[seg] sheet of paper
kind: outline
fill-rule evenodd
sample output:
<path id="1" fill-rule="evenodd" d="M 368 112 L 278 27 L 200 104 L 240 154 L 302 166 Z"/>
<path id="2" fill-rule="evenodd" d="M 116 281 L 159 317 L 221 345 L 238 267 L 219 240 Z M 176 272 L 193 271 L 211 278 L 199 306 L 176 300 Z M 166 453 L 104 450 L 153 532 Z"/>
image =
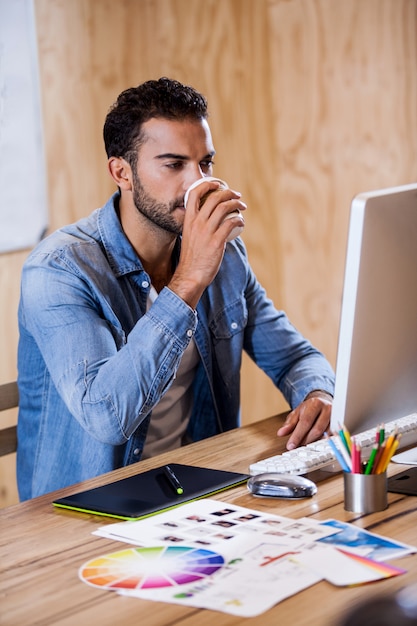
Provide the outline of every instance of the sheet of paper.
<path id="1" fill-rule="evenodd" d="M 305 547 L 300 553 L 294 556 L 294 560 L 304 565 L 332 584 L 338 586 L 349 586 L 362 584 L 403 574 L 405 570 L 358 555 L 335 548 L 325 546 L 319 542 L 312 544 L 309 548 Z"/>
<path id="2" fill-rule="evenodd" d="M 356 585 L 400 574 L 405 571 L 383 563 L 383 559 L 400 557 L 415 551 L 413 547 L 367 532 L 351 524 L 330 520 L 323 522 L 309 518 L 293 519 L 233 505 L 220 501 L 204 498 L 142 520 L 120 522 L 99 527 L 93 534 L 130 544 L 116 552 L 93 559 L 81 567 L 79 573 L 80 579 L 90 585 L 149 600 L 174 603 L 220 611 L 243 617 L 252 617 L 260 614 L 286 598 L 324 579 L 335 585 Z"/>
<path id="3" fill-rule="evenodd" d="M 142 546 L 158 544 L 166 545 L 219 546 L 237 539 L 243 534 L 247 537 L 253 534 L 257 537 L 257 541 L 268 541 L 284 546 L 298 546 L 340 532 L 340 529 L 319 524 L 314 520 L 306 518 L 299 520 L 261 512 L 211 499 L 204 498 L 142 520 L 121 522 L 100 527 L 93 534 Z"/>
<path id="4" fill-rule="evenodd" d="M 322 525 L 331 527 L 341 531 L 337 534 L 318 539 L 321 543 L 342 549 L 356 554 L 365 556 L 379 562 L 402 557 L 416 552 L 417 548 L 367 531 L 358 527 L 355 525 L 332 519 L 321 523 Z"/>
<path id="5" fill-rule="evenodd" d="M 286 598 L 320 581 L 322 576 L 294 559 L 299 550 L 285 548 L 274 543 L 260 542 L 257 534 L 241 534 L 235 541 L 222 543 L 218 550 L 185 546 L 162 546 L 125 548 L 117 553 L 108 554 L 92 560 L 82 566 L 79 573 L 81 580 L 92 586 L 114 590 L 122 594 L 149 600 L 173 603 L 220 611 L 243 617 L 252 617 L 260 614 Z"/>

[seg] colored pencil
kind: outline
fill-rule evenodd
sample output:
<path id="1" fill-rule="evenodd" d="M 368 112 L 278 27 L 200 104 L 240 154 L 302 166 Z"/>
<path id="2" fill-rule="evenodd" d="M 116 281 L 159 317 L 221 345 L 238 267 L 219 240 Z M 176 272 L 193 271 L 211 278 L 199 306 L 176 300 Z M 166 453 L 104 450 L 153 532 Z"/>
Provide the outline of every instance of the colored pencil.
<path id="1" fill-rule="evenodd" d="M 398 447 L 400 439 L 401 439 L 401 434 L 400 434 L 398 435 L 397 435 L 391 447 L 388 455 L 387 456 L 384 467 L 382 468 L 382 472 L 384 472 L 387 470 L 388 466 Z"/>
<path id="2" fill-rule="evenodd" d="M 351 472 L 351 467 L 346 462 L 342 454 L 334 442 L 328 434 L 327 432 L 323 434 L 331 447 L 333 452 L 343 471 L 347 472 Z"/>
<path id="3" fill-rule="evenodd" d="M 378 468 L 379 462 L 384 452 L 386 445 L 385 440 L 379 447 L 375 458 L 372 472 L 373 474 L 378 473 Z"/>
<path id="4" fill-rule="evenodd" d="M 344 426 L 340 426 L 339 429 L 338 434 L 346 450 L 349 455 L 351 454 L 351 441 L 350 436 L 347 430 Z"/>
<path id="5" fill-rule="evenodd" d="M 370 456 L 366 465 L 365 472 L 363 472 L 367 475 L 371 474 L 373 469 L 375 458 L 376 457 L 379 446 L 376 442 L 372 448 L 372 450 Z"/>
<path id="6" fill-rule="evenodd" d="M 396 430 L 385 440 L 385 447 L 383 453 L 379 459 L 378 463 L 375 467 L 375 473 L 381 473 L 385 470 L 387 463 L 387 459 L 389 458 L 390 452 L 396 436 Z"/>

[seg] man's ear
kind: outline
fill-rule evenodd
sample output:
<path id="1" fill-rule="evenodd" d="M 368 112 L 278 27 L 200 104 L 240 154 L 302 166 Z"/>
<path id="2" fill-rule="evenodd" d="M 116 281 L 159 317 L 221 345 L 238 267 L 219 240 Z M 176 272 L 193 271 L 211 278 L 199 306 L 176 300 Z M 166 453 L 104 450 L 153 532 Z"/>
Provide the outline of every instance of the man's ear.
<path id="1" fill-rule="evenodd" d="M 108 169 L 110 174 L 116 183 L 118 187 L 124 190 L 128 191 L 132 189 L 132 172 L 131 168 L 129 164 L 124 158 L 120 157 L 110 157 L 108 161 Z"/>

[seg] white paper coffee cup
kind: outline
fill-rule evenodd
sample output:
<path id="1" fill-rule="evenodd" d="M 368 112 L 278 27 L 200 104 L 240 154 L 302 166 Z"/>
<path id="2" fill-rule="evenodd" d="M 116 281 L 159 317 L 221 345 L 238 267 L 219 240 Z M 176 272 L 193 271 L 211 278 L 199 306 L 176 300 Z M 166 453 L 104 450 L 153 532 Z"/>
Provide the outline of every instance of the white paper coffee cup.
<path id="1" fill-rule="evenodd" d="M 227 189 L 229 188 L 226 182 L 221 179 L 214 177 L 203 177 L 203 178 L 196 180 L 187 190 L 184 197 L 184 208 L 186 209 L 190 192 L 195 188 L 204 182 L 208 182 L 215 181 L 220 183 L 220 189 Z M 231 241 L 237 237 L 243 232 L 244 226 L 242 225 L 234 228 L 228 236 L 227 241 Z M 200 207 L 203 205 L 208 196 L 216 190 L 211 190 L 204 195 L 200 200 Z M 238 210 L 228 214 L 224 219 L 229 219 L 241 214 L 242 213 Z"/>

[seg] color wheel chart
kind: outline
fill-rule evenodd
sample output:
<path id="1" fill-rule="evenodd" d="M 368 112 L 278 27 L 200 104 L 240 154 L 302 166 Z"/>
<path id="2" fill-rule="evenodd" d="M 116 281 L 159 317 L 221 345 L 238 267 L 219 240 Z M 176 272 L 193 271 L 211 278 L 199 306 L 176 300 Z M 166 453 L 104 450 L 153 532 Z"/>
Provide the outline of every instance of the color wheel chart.
<path id="1" fill-rule="evenodd" d="M 219 554 L 205 549 L 179 546 L 152 547 L 131 548 L 112 553 L 93 559 L 82 566 L 79 571 L 80 578 L 88 584 L 97 587 L 111 589 L 151 589 L 181 585 L 203 580 L 218 571 L 224 564 L 224 558 Z"/>

